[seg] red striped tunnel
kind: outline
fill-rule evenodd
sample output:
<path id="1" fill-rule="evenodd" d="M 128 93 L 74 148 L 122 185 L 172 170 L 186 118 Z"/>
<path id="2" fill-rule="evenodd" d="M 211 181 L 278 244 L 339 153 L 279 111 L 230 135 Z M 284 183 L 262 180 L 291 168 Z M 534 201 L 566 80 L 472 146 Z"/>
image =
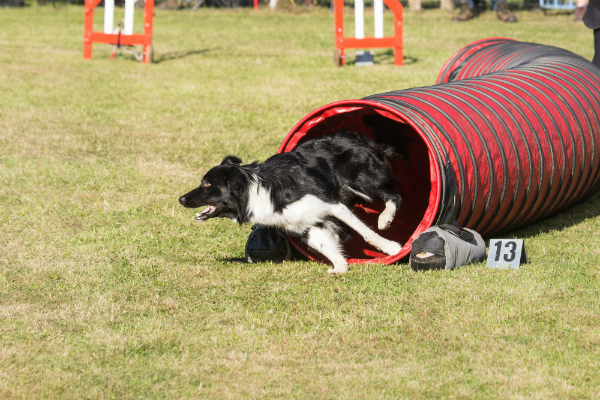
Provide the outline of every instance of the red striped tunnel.
<path id="1" fill-rule="evenodd" d="M 289 151 L 304 141 L 344 129 L 356 130 L 371 138 L 397 146 L 407 156 L 391 165 L 400 182 L 396 190 L 404 198 L 392 226 L 380 235 L 404 244 L 401 253 L 389 257 L 357 237 L 343 244 L 349 263 L 394 263 L 409 254 L 411 241 L 432 225 L 456 222 L 488 236 L 521 228 L 565 210 L 586 199 L 599 188 L 600 148 L 600 69 L 581 57 L 559 48 L 498 38 L 475 42 L 458 51 L 444 66 L 438 78 L 438 85 L 378 94 L 359 100 L 339 101 L 317 109 L 301 120 L 285 138 L 278 152 Z M 377 217 L 384 207 L 383 203 L 373 203 L 367 207 L 355 206 L 353 211 L 370 226 L 377 227 Z M 312 252 L 292 237 L 293 245 L 313 260 L 325 261 L 320 254 Z"/>

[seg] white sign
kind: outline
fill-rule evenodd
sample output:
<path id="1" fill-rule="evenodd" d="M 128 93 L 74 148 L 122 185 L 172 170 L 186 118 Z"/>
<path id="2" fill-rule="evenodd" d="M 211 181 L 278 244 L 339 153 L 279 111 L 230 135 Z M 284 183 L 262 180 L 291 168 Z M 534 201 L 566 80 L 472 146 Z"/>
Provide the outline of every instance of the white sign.
<path id="1" fill-rule="evenodd" d="M 529 262 L 525 248 L 523 239 L 491 239 L 490 242 L 487 263 L 487 267 L 497 267 L 514 269 L 518 269 L 521 263 L 527 264 Z"/>

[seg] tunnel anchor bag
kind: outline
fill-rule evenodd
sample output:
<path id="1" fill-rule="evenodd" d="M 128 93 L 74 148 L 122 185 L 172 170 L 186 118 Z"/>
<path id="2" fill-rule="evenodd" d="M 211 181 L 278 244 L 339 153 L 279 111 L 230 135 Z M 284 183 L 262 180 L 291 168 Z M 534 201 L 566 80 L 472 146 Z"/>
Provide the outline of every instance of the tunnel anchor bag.
<path id="1" fill-rule="evenodd" d="M 284 233 L 278 228 L 257 225 L 253 226 L 245 247 L 245 258 L 249 263 L 272 262 L 280 262 L 292 260 L 293 252 L 288 240 Z"/>
<path id="2" fill-rule="evenodd" d="M 486 255 L 486 248 L 485 243 L 480 234 L 472 230 L 465 228 L 461 228 L 445 224 L 432 227 L 423 232 L 418 238 L 413 241 L 410 258 L 410 265 L 412 269 L 417 270 L 442 269 L 454 269 L 461 266 L 473 263 L 485 261 Z"/>

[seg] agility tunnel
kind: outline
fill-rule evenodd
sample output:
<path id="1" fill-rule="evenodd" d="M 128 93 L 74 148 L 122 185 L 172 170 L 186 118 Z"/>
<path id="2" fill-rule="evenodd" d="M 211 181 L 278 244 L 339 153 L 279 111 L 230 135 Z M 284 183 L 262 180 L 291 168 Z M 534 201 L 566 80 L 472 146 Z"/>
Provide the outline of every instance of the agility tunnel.
<path id="1" fill-rule="evenodd" d="M 501 38 L 492 38 L 475 42 L 458 51 L 443 67 L 436 85 L 373 95 L 360 100 L 339 101 L 317 109 L 298 122 L 283 141 L 279 152 L 286 152 L 305 141 L 345 129 L 356 130 L 370 138 L 396 146 L 405 156 L 391 165 L 399 181 L 397 191 L 404 199 L 390 228 L 379 232 L 383 237 L 403 243 L 401 253 L 388 257 L 357 236 L 343 244 L 349 263 L 394 263 L 410 253 L 410 244 L 420 233 L 433 225 L 455 222 L 487 236 L 519 229 L 570 208 L 586 199 L 600 187 L 600 70 L 587 60 L 564 49 Z M 376 202 L 366 206 L 355 206 L 352 211 L 376 231 L 378 214 L 384 209 L 384 203 Z M 295 238 L 291 238 L 293 245 L 314 261 L 327 261 L 319 254 L 311 251 Z"/>

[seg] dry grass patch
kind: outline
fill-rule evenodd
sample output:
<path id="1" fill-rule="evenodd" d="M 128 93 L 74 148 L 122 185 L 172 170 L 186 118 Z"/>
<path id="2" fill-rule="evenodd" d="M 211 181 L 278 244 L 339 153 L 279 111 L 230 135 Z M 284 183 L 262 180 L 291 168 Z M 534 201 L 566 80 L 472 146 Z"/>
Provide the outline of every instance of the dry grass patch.
<path id="1" fill-rule="evenodd" d="M 33 5 L 24 9 L 3 9 L 0 15 L 0 234 L 0 397 L 5 398 L 520 398 L 591 398 L 599 396 L 599 260 L 600 196 L 593 197 L 572 210 L 515 234 L 524 237 L 532 263 L 517 271 L 490 270 L 481 265 L 445 272 L 414 273 L 405 265 L 360 265 L 343 277 L 328 277 L 323 265 L 304 261 L 255 265 L 243 263 L 243 248 L 250 229 L 219 220 L 200 225 L 192 222 L 193 212 L 178 207 L 177 197 L 197 184 L 200 176 L 226 154 L 239 154 L 245 161 L 262 160 L 275 152 L 288 130 L 307 113 L 331 101 L 361 97 L 384 91 L 432 84 L 445 60 L 463 45 L 483 37 L 506 36 L 564 47 L 591 59 L 591 33 L 565 16 L 518 13 L 519 24 L 501 24 L 491 12 L 468 24 L 450 24 L 448 14 L 434 11 L 406 15 L 406 67 L 395 69 L 391 52 L 378 51 L 374 68 L 335 68 L 331 60 L 333 15 L 326 10 L 302 13 L 203 9 L 193 13 L 156 10 L 156 65 L 143 66 L 122 55 L 111 61 L 109 46 L 95 46 L 93 61 L 81 60 L 82 7 L 65 6 L 57 10 Z"/>

